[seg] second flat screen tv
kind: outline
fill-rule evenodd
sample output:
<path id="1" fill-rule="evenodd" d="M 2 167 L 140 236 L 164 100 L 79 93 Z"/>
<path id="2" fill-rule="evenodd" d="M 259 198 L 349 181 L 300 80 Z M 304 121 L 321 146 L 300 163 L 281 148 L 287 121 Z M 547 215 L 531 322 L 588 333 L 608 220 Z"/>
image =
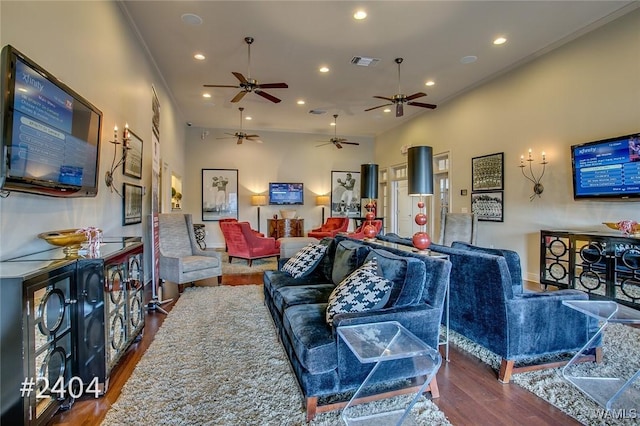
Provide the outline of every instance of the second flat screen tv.
<path id="1" fill-rule="evenodd" d="M 630 199 L 640 197 L 640 134 L 631 134 L 572 146 L 571 150 L 574 194 L 574 199 Z"/>
<path id="2" fill-rule="evenodd" d="M 269 184 L 269 205 L 304 205 L 304 190 L 303 183 L 287 183 L 273 182 Z"/>

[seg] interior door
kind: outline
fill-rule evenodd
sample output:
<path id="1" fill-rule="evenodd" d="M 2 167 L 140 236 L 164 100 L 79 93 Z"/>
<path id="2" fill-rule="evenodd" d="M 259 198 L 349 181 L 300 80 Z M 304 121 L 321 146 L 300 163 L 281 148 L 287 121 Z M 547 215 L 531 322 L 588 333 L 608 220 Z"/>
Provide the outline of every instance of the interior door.
<path id="1" fill-rule="evenodd" d="M 396 209 L 397 217 L 397 228 L 396 233 L 401 236 L 406 237 L 413 235 L 416 231 L 417 226 L 413 219 L 415 213 L 414 209 L 418 209 L 416 205 L 414 205 L 412 197 L 408 197 L 408 183 L 406 179 L 401 181 L 397 181 L 395 194 L 397 210 Z"/>

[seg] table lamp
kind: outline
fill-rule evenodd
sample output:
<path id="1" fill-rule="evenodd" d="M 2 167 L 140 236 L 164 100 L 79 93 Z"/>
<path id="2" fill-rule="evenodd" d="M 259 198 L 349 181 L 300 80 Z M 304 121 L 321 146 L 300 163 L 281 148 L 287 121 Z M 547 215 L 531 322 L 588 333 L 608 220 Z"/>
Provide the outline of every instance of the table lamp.
<path id="1" fill-rule="evenodd" d="M 362 164 L 360 174 L 361 178 L 360 189 L 361 199 L 369 199 L 365 206 L 367 210 L 365 225 L 363 229 L 363 232 L 367 240 L 373 240 L 378 232 L 372 222 L 375 218 L 375 213 L 372 212 L 373 202 L 378 196 L 378 165 L 369 163 L 370 164 Z"/>
<path id="2" fill-rule="evenodd" d="M 329 196 L 325 195 L 318 195 L 320 196 L 316 196 L 316 205 L 318 206 L 322 206 L 322 222 L 320 223 L 324 224 L 325 220 L 325 206 L 329 204 Z"/>

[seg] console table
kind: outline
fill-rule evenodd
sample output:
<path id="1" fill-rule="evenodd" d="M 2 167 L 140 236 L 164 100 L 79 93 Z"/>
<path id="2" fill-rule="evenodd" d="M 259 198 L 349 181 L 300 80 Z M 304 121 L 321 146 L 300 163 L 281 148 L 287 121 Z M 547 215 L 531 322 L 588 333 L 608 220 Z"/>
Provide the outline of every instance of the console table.
<path id="1" fill-rule="evenodd" d="M 0 352 L 0 389 L 3 396 L 0 400 L 0 423 L 16 425 L 45 425 L 62 405 L 83 394 L 97 397 L 107 391 L 111 371 L 128 347 L 142 332 L 144 324 L 143 245 L 140 238 L 105 238 L 97 257 L 85 257 L 65 254 L 63 248 L 54 248 L 0 262 L 0 307 L 2 330 Z M 21 395 L 21 382 L 32 378 L 35 382 L 34 391 Z M 56 391 L 53 387 L 58 380 L 64 385 Z M 44 398 L 37 397 L 37 390 L 48 396 Z"/>
<path id="2" fill-rule="evenodd" d="M 609 299 L 640 310 L 640 238 L 626 237 L 617 232 L 554 230 L 542 230 L 540 234 L 540 283 L 545 286 L 552 285 L 562 288 L 572 288 L 587 292 L 592 299 Z"/>
<path id="3" fill-rule="evenodd" d="M 285 237 L 304 237 L 304 219 L 267 219 L 268 231 L 268 236 L 277 239 Z"/>
<path id="4" fill-rule="evenodd" d="M 442 359 L 438 351 L 429 346 L 396 321 L 372 323 L 338 327 L 337 333 L 361 363 L 375 363 L 375 365 L 343 410 L 342 417 L 347 425 L 376 424 L 401 425 L 409 415 L 411 409 L 428 386 L 440 367 Z M 369 404 L 371 395 L 377 391 L 371 385 L 378 383 L 388 374 L 382 366 L 397 360 L 407 360 L 407 364 L 392 364 L 397 367 L 402 365 L 407 378 L 425 377 L 425 381 L 419 388 L 416 394 L 410 399 L 405 407 L 397 408 L 390 411 L 381 411 L 376 404 Z"/>

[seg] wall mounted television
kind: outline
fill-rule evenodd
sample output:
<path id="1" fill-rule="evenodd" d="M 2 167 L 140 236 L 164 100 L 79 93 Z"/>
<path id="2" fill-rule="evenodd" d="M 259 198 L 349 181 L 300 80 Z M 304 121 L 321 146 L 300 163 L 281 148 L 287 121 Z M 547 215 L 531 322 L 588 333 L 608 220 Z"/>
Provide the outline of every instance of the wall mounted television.
<path id="1" fill-rule="evenodd" d="M 574 199 L 594 199 L 623 200 L 635 198 L 640 198 L 640 133 L 626 135 L 571 146 Z"/>
<path id="2" fill-rule="evenodd" d="M 304 205 L 304 188 L 303 183 L 289 183 L 271 182 L 269 185 L 269 205 Z"/>
<path id="3" fill-rule="evenodd" d="M 2 50 L 0 77 L 0 85 L 2 89 L 0 123 L 2 138 L 2 156 L 0 164 L 0 186 L 2 190 L 23 192 L 58 197 L 94 197 L 98 190 L 99 160 L 102 118 L 102 112 L 43 68 L 8 44 Z"/>

